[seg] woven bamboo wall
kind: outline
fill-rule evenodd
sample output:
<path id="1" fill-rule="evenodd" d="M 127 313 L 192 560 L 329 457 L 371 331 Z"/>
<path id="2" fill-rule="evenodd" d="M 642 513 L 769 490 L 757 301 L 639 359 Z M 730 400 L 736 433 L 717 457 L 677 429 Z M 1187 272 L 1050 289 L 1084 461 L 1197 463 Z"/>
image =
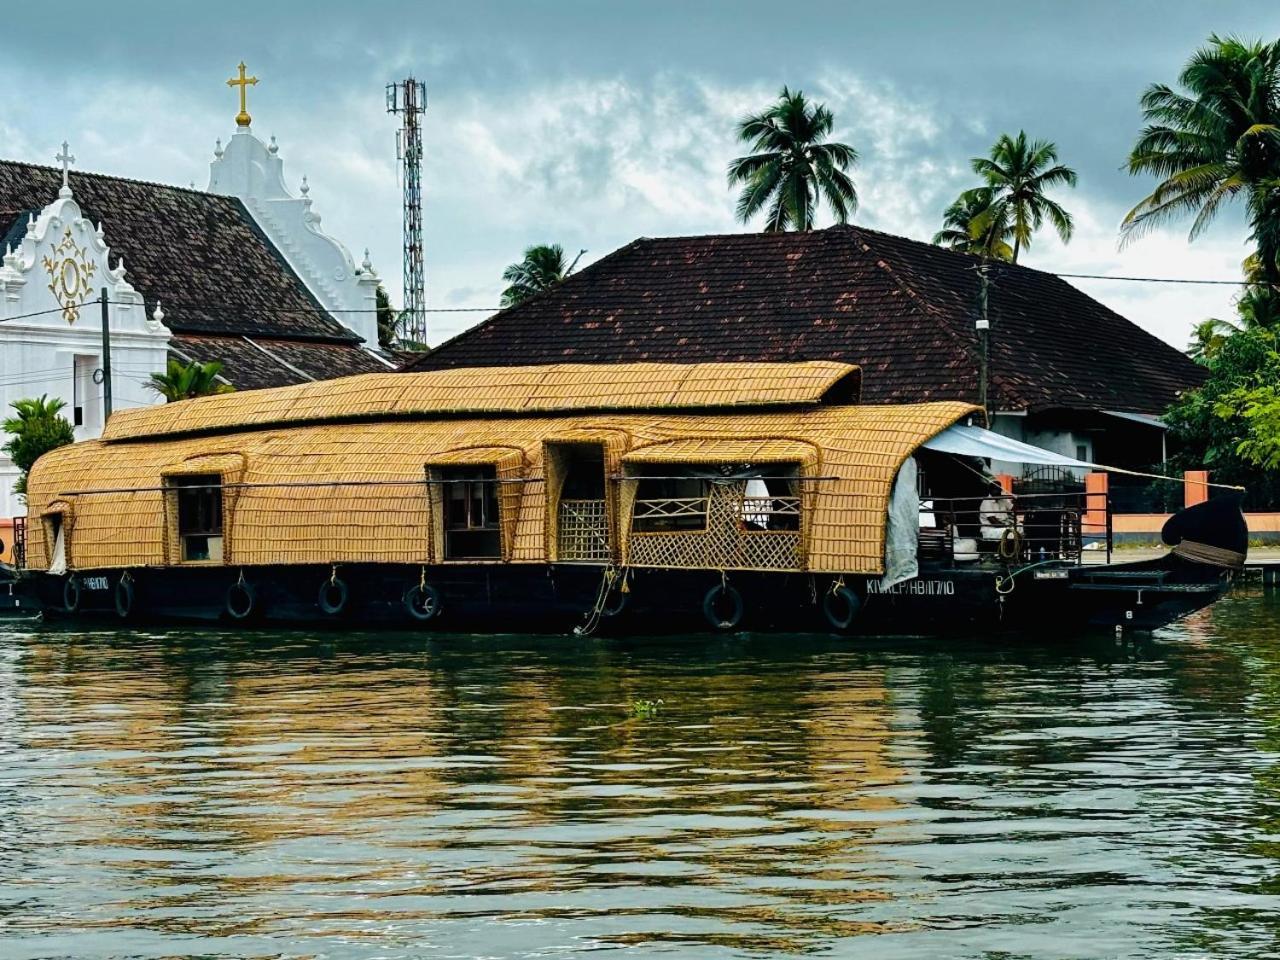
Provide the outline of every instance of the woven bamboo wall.
<path id="1" fill-rule="evenodd" d="M 816 484 L 804 530 L 809 570 L 874 574 L 882 571 L 884 525 L 890 488 L 898 466 L 919 444 L 975 409 L 966 403 L 944 402 L 909 406 L 827 407 L 771 412 L 699 414 L 662 413 L 604 414 L 327 425 L 145 442 L 83 442 L 52 452 L 36 465 L 30 479 L 30 513 L 38 516 L 57 498 L 70 499 L 75 517 L 68 557 L 75 568 L 88 569 L 165 564 L 166 524 L 162 476 L 199 456 L 234 454 L 244 484 L 225 518 L 227 563 L 237 565 L 376 561 L 422 563 L 433 560 L 430 506 L 423 481 L 425 467 L 479 447 L 518 448 L 525 478 L 542 479 L 543 440 L 602 434 L 610 438 L 608 459 L 663 441 L 694 441 L 669 445 L 668 455 L 696 464 L 707 438 L 746 440 L 762 462 L 773 445 L 785 444 L 788 451 L 816 450 L 822 474 L 838 479 Z M 546 485 L 536 482 L 516 484 L 503 497 L 504 512 L 514 503 L 510 557 L 514 562 L 546 562 Z M 39 569 L 49 564 L 43 524 L 32 524 L 29 565 Z M 151 487 L 153 492 L 89 494 L 84 491 Z"/>

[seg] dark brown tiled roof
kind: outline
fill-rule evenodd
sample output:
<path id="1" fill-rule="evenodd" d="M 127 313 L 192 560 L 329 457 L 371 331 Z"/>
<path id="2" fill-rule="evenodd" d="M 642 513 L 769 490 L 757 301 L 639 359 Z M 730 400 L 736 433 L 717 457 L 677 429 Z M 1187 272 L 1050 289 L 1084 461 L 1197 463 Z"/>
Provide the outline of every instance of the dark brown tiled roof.
<path id="1" fill-rule="evenodd" d="M 167 325 L 177 333 L 232 334 L 352 343 L 360 339 L 325 312 L 236 198 L 116 177 L 72 172 L 69 179 L 76 201 L 90 221 L 101 222 L 113 254 L 124 257 L 128 281 L 144 296 L 149 311 L 160 300 Z M 62 171 L 50 167 L 0 160 L 0 236 L 16 231 L 20 238 L 28 213 L 38 211 L 57 198 Z"/>
<path id="2" fill-rule="evenodd" d="M 389 368 L 362 348 L 332 344 L 236 337 L 176 335 L 171 339 L 170 353 L 180 361 L 223 362 L 222 376 L 240 390 L 289 385 L 362 373 L 388 372 Z"/>
<path id="3" fill-rule="evenodd" d="M 863 402 L 879 403 L 949 399 L 976 400 L 978 388 L 976 313 L 978 283 L 975 257 L 859 227 L 836 227 L 808 233 L 746 234 L 638 240 L 595 263 L 548 293 L 500 313 L 404 367 L 419 370 L 467 366 L 652 360 L 672 362 L 836 359 L 863 367 Z M 1011 410 L 1086 409 L 1161 413 L 1179 392 L 1203 382 L 1203 370 L 1178 351 L 1055 276 L 1021 266 L 991 264 L 989 306 L 992 333 L 991 400 L 994 408 Z"/>

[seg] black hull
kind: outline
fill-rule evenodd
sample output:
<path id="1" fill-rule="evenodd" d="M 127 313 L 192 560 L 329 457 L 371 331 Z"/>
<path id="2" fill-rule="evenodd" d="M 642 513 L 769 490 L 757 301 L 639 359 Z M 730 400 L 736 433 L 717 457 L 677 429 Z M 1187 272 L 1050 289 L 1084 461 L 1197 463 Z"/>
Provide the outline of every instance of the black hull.
<path id="1" fill-rule="evenodd" d="M 1039 634 L 1075 632 L 1095 628 L 1155 629 L 1214 602 L 1232 583 L 1230 571 L 1170 556 L 1142 563 L 1087 566 L 1044 564 L 1012 571 L 989 566 L 922 564 L 919 577 L 884 591 L 867 578 L 845 577 L 848 593 L 828 598 L 837 582 L 829 575 L 730 572 L 723 581 L 741 600 L 741 609 L 716 592 L 723 582 L 718 572 L 632 569 L 623 591 L 616 579 L 599 604 L 604 569 L 587 565 L 464 565 L 421 568 L 387 564 L 346 565 L 335 571 L 313 566 L 247 568 L 243 571 L 224 568 L 166 568 L 77 572 L 78 602 L 68 604 L 67 578 L 32 573 L 25 582 L 49 618 L 90 617 L 129 621 L 197 621 L 248 624 L 326 624 L 336 627 L 385 627 L 451 631 L 484 629 L 505 632 L 565 632 L 581 626 L 605 634 L 709 630 L 822 631 L 887 636 L 1032 629 Z M 424 579 L 436 594 L 439 608 L 429 619 L 404 596 Z M 328 602 L 342 609 L 326 613 L 320 591 L 336 575 L 343 587 L 327 591 Z M 719 600 L 707 610 L 709 590 Z"/>

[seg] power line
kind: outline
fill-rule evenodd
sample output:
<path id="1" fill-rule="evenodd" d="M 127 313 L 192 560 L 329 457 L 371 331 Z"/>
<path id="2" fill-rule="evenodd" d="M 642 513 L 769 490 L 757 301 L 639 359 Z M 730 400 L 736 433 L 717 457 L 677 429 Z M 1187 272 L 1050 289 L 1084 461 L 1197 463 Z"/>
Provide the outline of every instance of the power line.
<path id="1" fill-rule="evenodd" d="M 3 322 L 41 316 L 57 313 L 63 313 L 66 308 L 60 307 L 0 318 Z M 87 306 L 92 303 L 97 303 L 100 301 L 96 297 L 94 300 L 86 301 L 77 307 L 82 307 Z"/>
<path id="2" fill-rule="evenodd" d="M 1193 278 L 1146 277 L 1068 273 L 1059 273 L 1052 271 L 1042 271 L 1063 278 L 1106 280 L 1151 283 L 1166 283 L 1200 285 L 1261 286 L 1276 286 L 1265 281 L 1209 279 Z"/>
<path id="3" fill-rule="evenodd" d="M 359 309 L 330 309 L 322 307 L 288 307 L 265 304 L 251 305 L 221 304 L 205 301 L 175 301 L 157 300 L 162 307 L 219 312 L 250 314 L 266 312 L 289 315 L 332 315 L 371 312 Z M 1194 278 L 1156 277 L 1060 272 L 1049 270 L 1036 271 L 1066 279 L 1081 279 L 1126 282 L 1255 287 L 1277 286 L 1264 281 Z M 505 307 L 476 307 L 420 308 L 424 313 L 498 313 Z M 56 307 L 0 318 L 1 323 L 65 312 L 63 307 Z M 759 299 L 749 294 L 739 294 L 735 299 L 748 300 Z M 101 301 L 96 298 L 77 305 L 82 308 Z"/>

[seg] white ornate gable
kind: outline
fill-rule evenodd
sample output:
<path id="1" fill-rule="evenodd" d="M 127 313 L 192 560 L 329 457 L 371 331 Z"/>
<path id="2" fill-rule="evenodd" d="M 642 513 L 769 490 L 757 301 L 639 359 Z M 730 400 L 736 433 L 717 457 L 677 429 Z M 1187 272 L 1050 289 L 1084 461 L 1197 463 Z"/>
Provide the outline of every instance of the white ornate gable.
<path id="1" fill-rule="evenodd" d="M 285 186 L 283 166 L 274 137 L 268 147 L 242 124 L 224 149 L 219 140 L 210 169 L 209 192 L 238 197 L 318 301 L 342 323 L 364 339 L 366 347 L 377 348 L 376 288 L 379 280 L 365 254 L 364 262 L 358 266 L 345 246 L 322 230 L 320 215 L 314 211 L 305 176 L 297 198 Z"/>
<path id="2" fill-rule="evenodd" d="M 69 189 L 64 188 L 59 197 L 28 221 L 26 232 L 16 246 L 7 248 L 0 263 L 0 322 L 20 318 L 24 327 L 45 327 L 52 331 L 86 327 L 101 332 L 101 316 L 99 303 L 101 291 L 106 288 L 111 306 L 111 325 L 113 332 L 155 335 L 167 340 L 169 331 L 146 316 L 142 297 L 127 280 L 123 257 L 111 265 L 111 252 L 102 227 L 85 218 Z"/>
<path id="3" fill-rule="evenodd" d="M 105 416 L 100 293 L 108 291 L 114 409 L 157 403 L 161 398 L 146 388 L 148 373 L 165 370 L 170 332 L 158 317 L 147 317 L 142 295 L 128 282 L 125 262 L 112 254 L 103 229 L 85 218 L 70 189 L 64 185 L 57 199 L 29 219 L 21 239 L 0 251 L 0 411 L 17 399 L 44 395 L 63 399 L 78 440 L 100 436 Z M 21 514 L 25 508 L 12 491 L 19 472 L 7 458 L 0 454 L 0 518 Z"/>

